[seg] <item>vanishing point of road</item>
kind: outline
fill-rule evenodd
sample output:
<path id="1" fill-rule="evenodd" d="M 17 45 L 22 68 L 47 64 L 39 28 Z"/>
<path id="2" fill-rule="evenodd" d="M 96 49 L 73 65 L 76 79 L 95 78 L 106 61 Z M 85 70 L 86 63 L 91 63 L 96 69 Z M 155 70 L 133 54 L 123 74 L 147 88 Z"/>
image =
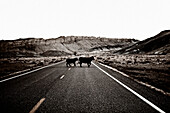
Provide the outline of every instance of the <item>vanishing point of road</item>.
<path id="1" fill-rule="evenodd" d="M 66 67 L 65 62 L 61 62 L 49 66 L 19 75 L 16 77 L 3 80 L 0 81 L 0 112 L 3 113 L 60 113 L 123 113 L 145 113 L 170 112 L 170 97 L 163 94 L 159 92 L 153 90 L 145 86 L 141 85 L 127 77 L 96 62 L 93 62 L 89 69 L 84 63 L 83 67 L 75 66 L 77 67 Z"/>

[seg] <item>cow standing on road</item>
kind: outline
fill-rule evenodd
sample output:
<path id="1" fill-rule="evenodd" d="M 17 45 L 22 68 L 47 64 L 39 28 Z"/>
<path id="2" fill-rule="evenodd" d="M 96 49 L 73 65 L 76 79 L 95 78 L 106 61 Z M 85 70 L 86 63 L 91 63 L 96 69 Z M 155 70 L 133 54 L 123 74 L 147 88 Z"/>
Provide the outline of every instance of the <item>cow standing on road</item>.
<path id="1" fill-rule="evenodd" d="M 75 64 L 73 65 L 76 66 L 76 60 L 77 62 L 78 58 L 71 58 L 73 59 L 69 58 L 67 59 L 66 60 L 66 66 L 69 67 L 67 66 L 71 67 L 70 63 L 71 64 Z"/>
<path id="2" fill-rule="evenodd" d="M 93 61 L 94 59 L 93 55 L 92 57 L 80 57 L 79 59 L 80 67 L 82 67 L 82 63 L 87 63 L 88 67 L 90 67 L 92 59 Z"/>

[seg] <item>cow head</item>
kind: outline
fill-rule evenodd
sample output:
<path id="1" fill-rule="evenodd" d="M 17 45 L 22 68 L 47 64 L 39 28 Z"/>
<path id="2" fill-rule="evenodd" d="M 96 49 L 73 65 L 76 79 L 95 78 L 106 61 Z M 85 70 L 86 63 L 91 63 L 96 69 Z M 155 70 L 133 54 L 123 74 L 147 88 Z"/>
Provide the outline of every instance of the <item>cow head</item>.
<path id="1" fill-rule="evenodd" d="M 95 60 L 93 56 L 89 57 L 92 59 L 90 60 Z"/>

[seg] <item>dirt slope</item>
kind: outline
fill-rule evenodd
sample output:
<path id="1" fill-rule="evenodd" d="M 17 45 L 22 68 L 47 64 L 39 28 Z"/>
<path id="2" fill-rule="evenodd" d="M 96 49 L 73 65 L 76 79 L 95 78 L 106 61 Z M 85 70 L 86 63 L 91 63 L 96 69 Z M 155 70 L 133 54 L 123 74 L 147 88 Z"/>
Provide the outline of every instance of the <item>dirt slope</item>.
<path id="1" fill-rule="evenodd" d="M 131 46 L 125 48 L 119 51 L 118 51 L 114 53 L 125 54 L 155 54 L 160 55 L 158 54 L 163 55 L 170 54 L 170 30 L 166 30 L 161 32 L 155 36 L 139 42 Z"/>

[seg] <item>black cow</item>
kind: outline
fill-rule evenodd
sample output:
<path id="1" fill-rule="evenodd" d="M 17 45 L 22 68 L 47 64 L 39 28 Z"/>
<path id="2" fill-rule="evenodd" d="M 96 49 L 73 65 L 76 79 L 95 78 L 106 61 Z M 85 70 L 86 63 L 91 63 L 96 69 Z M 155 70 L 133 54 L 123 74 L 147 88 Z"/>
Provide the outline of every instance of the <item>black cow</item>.
<path id="1" fill-rule="evenodd" d="M 67 67 L 72 65 L 69 64 L 74 64 L 75 67 L 76 65 L 76 60 L 77 62 L 78 58 L 71 58 L 73 59 L 70 58 L 66 59 L 66 65 Z"/>
<path id="2" fill-rule="evenodd" d="M 88 67 L 90 67 L 92 59 L 93 61 L 94 59 L 93 55 L 92 57 L 80 57 L 79 59 L 80 67 L 82 67 L 82 63 L 87 63 Z"/>

